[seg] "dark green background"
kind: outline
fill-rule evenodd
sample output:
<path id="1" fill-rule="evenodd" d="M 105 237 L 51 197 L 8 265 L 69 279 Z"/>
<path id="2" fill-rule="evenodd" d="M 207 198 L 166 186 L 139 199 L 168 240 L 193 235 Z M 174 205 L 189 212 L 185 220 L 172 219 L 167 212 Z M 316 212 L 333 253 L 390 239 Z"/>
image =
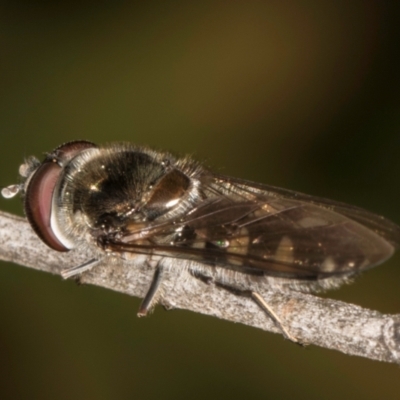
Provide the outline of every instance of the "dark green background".
<path id="1" fill-rule="evenodd" d="M 124 140 L 185 154 L 189 153 L 223 173 L 352 203 L 380 213 L 400 223 L 400 47 L 398 10 L 386 1 L 294 1 L 132 2 L 128 4 L 104 1 L 75 3 L 4 1 L 0 5 L 0 185 L 14 184 L 22 158 L 31 154 L 39 156 L 63 142 L 74 139 L 86 139 L 101 143 Z M 157 309 L 151 318 L 138 320 L 135 315 L 140 300 L 94 287 L 80 287 L 57 277 L 1 262 L 0 275 L 0 399 L 175 399 L 180 398 L 203 399 L 303 398 L 308 399 L 397 399 L 400 392 L 399 367 L 345 355 L 311 346 L 304 350 L 284 340 L 281 336 L 187 312 Z M 353 285 L 327 295 L 387 313 L 400 313 L 400 256 L 365 274 Z M 22 214 L 20 201 L 0 200 L 2 210 Z"/>

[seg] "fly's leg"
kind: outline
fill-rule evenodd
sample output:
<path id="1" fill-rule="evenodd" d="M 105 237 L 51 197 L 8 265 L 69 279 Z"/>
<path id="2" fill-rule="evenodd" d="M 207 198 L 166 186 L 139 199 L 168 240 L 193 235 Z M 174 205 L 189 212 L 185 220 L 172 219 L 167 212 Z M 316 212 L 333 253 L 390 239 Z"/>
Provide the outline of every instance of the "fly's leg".
<path id="1" fill-rule="evenodd" d="M 251 290 L 243 290 L 232 287 L 218 282 L 214 282 L 216 286 L 224 289 L 239 296 L 243 296 L 251 298 L 271 319 L 280 330 L 285 337 L 296 344 L 303 345 L 295 336 L 291 334 L 287 328 L 284 323 L 276 313 L 263 298 L 259 293 Z"/>
<path id="2" fill-rule="evenodd" d="M 291 341 L 299 345 L 303 345 L 296 337 L 291 334 L 283 322 L 279 317 L 274 311 L 262 297 L 259 293 L 251 290 L 244 290 L 236 288 L 220 282 L 215 281 L 210 277 L 195 272 L 191 274 L 196 278 L 199 279 L 203 282 L 209 284 L 213 283 L 216 286 L 232 293 L 239 296 L 244 296 L 250 298 L 272 319 L 275 324 L 280 330 L 284 336 Z"/>
<path id="3" fill-rule="evenodd" d="M 137 314 L 138 317 L 142 317 L 147 315 L 157 303 L 159 298 L 160 290 L 160 285 L 162 281 L 164 273 L 162 266 L 158 264 L 155 271 L 151 284 L 141 304 Z"/>
<path id="4" fill-rule="evenodd" d="M 137 314 L 139 317 L 146 316 L 156 304 L 159 296 L 159 292 L 160 284 L 162 280 L 163 276 L 163 270 L 161 266 L 157 265 L 150 287 L 143 300 Z M 81 265 L 65 269 L 61 271 L 61 276 L 66 279 L 73 277 L 79 285 L 81 283 L 80 278 L 80 274 L 91 269 L 103 260 L 92 259 Z"/>
<path id="5" fill-rule="evenodd" d="M 78 276 L 84 272 L 89 270 L 91 269 L 101 262 L 103 260 L 91 259 L 83 264 L 69 268 L 65 269 L 61 271 L 61 275 L 63 279 L 67 279 L 71 277 L 75 277 Z"/>
<path id="6" fill-rule="evenodd" d="M 198 279 L 204 283 L 208 285 L 212 283 L 214 283 L 213 278 L 210 276 L 205 275 L 197 271 L 190 271 L 190 274 L 197 279 Z"/>
<path id="7" fill-rule="evenodd" d="M 248 291 L 247 295 L 251 297 L 254 302 L 273 320 L 275 324 L 282 332 L 285 337 L 295 343 L 303 346 L 303 343 L 299 342 L 297 338 L 291 334 L 279 317 L 274 311 L 262 297 L 259 293 L 252 291 Z"/>

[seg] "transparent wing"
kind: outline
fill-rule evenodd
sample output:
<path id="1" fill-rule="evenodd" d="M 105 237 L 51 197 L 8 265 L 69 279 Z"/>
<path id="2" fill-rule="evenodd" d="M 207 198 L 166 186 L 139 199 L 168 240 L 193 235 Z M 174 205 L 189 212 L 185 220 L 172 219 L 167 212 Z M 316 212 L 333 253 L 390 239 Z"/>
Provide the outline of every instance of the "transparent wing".
<path id="1" fill-rule="evenodd" d="M 312 280 L 343 274 L 351 274 L 378 264 L 390 257 L 400 242 L 400 228 L 390 221 L 358 208 L 281 189 L 269 187 L 215 175 L 205 187 L 205 199 L 183 217 L 177 218 L 143 227 L 132 226 L 121 237 L 109 241 L 109 246 L 115 251 L 153 254 L 194 260 L 257 274 Z"/>
<path id="2" fill-rule="evenodd" d="M 312 204 L 317 206 L 337 213 L 347 217 L 359 223 L 372 230 L 392 244 L 397 249 L 400 245 L 400 227 L 385 217 L 375 214 L 359 207 L 336 201 L 306 194 L 290 190 L 229 177 L 217 176 L 211 186 L 218 191 L 222 191 L 221 179 L 223 178 L 230 191 L 240 196 L 257 196 L 259 195 L 277 199 L 290 199 L 305 203 Z"/>

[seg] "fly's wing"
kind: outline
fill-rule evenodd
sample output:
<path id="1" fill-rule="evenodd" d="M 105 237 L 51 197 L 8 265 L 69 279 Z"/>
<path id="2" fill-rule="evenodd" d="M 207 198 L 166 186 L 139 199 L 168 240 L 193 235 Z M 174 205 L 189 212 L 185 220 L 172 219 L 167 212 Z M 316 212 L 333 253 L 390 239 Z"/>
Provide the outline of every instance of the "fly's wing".
<path id="1" fill-rule="evenodd" d="M 359 207 L 340 202 L 306 194 L 286 189 L 252 182 L 235 178 L 219 176 L 210 185 L 219 192 L 222 190 L 221 180 L 223 179 L 227 187 L 228 185 L 230 191 L 241 197 L 252 196 L 265 195 L 269 198 L 282 199 L 290 199 L 315 205 L 322 208 L 332 211 L 347 217 L 359 223 L 372 230 L 392 244 L 396 248 L 400 246 L 400 227 L 396 224 L 384 217 L 370 212 Z"/>
<path id="2" fill-rule="evenodd" d="M 391 222 L 361 209 L 307 196 L 272 188 L 262 188 L 256 184 L 216 176 L 205 188 L 206 199 L 194 208 L 183 217 L 144 227 L 138 232 L 128 231 L 117 240 L 111 241 L 110 246 L 115 251 L 153 254 L 200 261 L 255 274 L 310 280 L 325 278 L 336 275 L 348 275 L 381 263 L 393 254 L 395 248 L 400 242 L 400 228 Z"/>

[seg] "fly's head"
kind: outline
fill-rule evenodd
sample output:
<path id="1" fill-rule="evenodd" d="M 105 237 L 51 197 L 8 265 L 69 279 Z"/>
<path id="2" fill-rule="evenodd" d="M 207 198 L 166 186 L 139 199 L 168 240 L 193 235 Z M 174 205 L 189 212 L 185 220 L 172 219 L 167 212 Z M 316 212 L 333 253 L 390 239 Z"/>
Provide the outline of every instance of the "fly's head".
<path id="1" fill-rule="evenodd" d="M 58 251 L 67 251 L 86 241 L 92 241 L 99 244 L 107 237 L 112 237 L 134 226 L 143 226 L 173 213 L 183 212 L 189 200 L 193 185 L 189 176 L 176 167 L 174 159 L 168 154 L 145 150 L 122 144 L 101 148 L 92 143 L 84 141 L 76 141 L 62 145 L 46 156 L 42 163 L 32 156 L 19 168 L 23 182 L 18 185 L 12 185 L 2 191 L 3 197 L 12 197 L 19 192 L 23 193 L 25 212 L 29 222 L 36 233 L 48 246 Z"/>

